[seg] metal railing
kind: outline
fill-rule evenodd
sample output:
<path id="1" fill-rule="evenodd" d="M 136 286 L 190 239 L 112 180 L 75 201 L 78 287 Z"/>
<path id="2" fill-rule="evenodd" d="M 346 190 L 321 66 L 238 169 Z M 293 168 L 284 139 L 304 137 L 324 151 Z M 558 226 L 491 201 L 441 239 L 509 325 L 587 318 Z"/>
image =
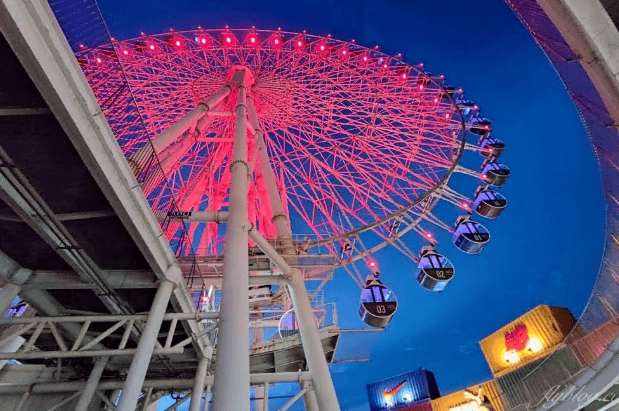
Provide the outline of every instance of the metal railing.
<path id="1" fill-rule="evenodd" d="M 86 76 L 106 118 L 117 140 L 161 227 L 175 255 L 192 258 L 191 268 L 184 273 L 189 287 L 193 287 L 193 281 L 200 281 L 199 268 L 195 260 L 195 254 L 184 222 L 171 219 L 169 215 L 180 211 L 175 200 L 175 195 L 160 164 L 157 154 L 151 143 L 152 137 L 142 120 L 142 116 L 128 81 L 124 75 L 124 71 L 112 38 L 108 30 L 95 0 L 50 0 L 49 3 L 60 26 L 86 75 L 88 66 L 85 56 L 89 48 L 105 44 L 109 45 L 104 56 L 105 69 L 97 68 L 98 76 Z"/>

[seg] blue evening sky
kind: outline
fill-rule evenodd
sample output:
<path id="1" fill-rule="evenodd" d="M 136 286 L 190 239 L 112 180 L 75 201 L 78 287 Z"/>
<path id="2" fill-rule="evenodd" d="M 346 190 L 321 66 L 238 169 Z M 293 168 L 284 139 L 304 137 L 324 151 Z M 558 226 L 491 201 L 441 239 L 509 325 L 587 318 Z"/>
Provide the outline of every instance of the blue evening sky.
<path id="1" fill-rule="evenodd" d="M 576 112 L 560 80 L 533 39 L 502 0 L 458 0 L 428 1 L 359 0 L 227 1 L 197 0 L 98 0 L 112 35 L 120 39 L 138 36 L 140 32 L 157 33 L 173 29 L 247 27 L 300 31 L 347 40 L 352 39 L 365 46 L 377 45 L 388 54 L 402 53 L 409 63 L 424 62 L 430 72 L 446 74 L 449 83 L 466 90 L 466 96 L 481 106 L 483 115 L 493 121 L 496 136 L 508 144 L 501 160 L 512 169 L 512 175 L 502 190 L 510 205 L 498 221 L 482 222 L 491 230 L 491 241 L 479 256 L 464 255 L 455 249 L 446 235 L 439 235 L 439 249 L 456 264 L 456 278 L 442 295 L 433 295 L 416 285 L 414 264 L 390 249 L 376 255 L 382 270 L 381 279 L 395 291 L 401 305 L 390 326 L 368 348 L 360 338 L 359 351 L 370 353 L 371 361 L 358 364 L 340 364 L 331 366 L 342 410 L 368 410 L 365 384 L 419 367 L 433 371 L 443 394 L 492 378 L 477 341 L 540 303 L 569 307 L 578 316 L 585 305 L 599 267 L 603 244 L 604 215 L 602 189 L 594 156 Z M 338 272 L 326 290 L 326 300 L 337 302 L 342 328 L 357 328 L 363 326 L 357 317 L 358 289 L 344 272 Z M 469 156 L 471 169 L 480 163 L 480 159 Z"/>

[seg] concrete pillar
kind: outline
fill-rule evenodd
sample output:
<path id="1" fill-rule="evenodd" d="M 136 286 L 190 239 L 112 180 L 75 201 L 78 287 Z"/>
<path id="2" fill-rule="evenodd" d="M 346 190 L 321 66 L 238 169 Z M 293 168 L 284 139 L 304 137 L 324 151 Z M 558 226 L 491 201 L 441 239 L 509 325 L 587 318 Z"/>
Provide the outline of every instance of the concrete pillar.
<path id="1" fill-rule="evenodd" d="M 133 358 L 127 378 L 124 384 L 119 406 L 117 407 L 118 411 L 135 411 L 144 380 L 152 355 L 159 330 L 173 289 L 175 285 L 169 281 L 164 281 L 160 285 L 156 294 L 144 328 L 142 335 L 138 344 L 137 351 Z"/>
<path id="2" fill-rule="evenodd" d="M 199 361 L 196 373 L 195 378 L 193 389 L 191 395 L 191 402 L 189 411 L 200 411 L 201 402 L 205 384 L 205 379 L 207 371 L 207 368 L 209 361 L 207 358 L 203 358 Z"/>
<path id="3" fill-rule="evenodd" d="M 80 397 L 76 406 L 75 411 L 87 411 L 95 393 L 98 384 L 103 371 L 108 360 L 108 357 L 103 357 L 96 361 L 91 372 L 85 387 Z"/>

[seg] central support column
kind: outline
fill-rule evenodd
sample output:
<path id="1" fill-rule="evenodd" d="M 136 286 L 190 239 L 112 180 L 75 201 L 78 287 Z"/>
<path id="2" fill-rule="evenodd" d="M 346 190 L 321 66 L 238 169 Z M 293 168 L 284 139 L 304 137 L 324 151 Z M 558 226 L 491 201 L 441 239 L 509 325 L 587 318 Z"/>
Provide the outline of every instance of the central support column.
<path id="1" fill-rule="evenodd" d="M 220 317 L 215 368 L 213 411 L 250 411 L 249 344 L 249 305 L 248 229 L 247 225 L 248 203 L 247 126 L 246 90 L 249 74 L 239 67 L 233 75 L 233 83 L 238 85 L 238 95 L 235 110 L 236 115 L 233 160 L 230 167 L 231 177 L 229 200 L 229 211 L 226 232 L 220 312 Z"/>
<path id="2" fill-rule="evenodd" d="M 314 313 L 309 300 L 302 273 L 297 269 L 292 269 L 289 265 L 292 261 L 277 263 L 284 273 L 291 276 L 291 280 L 288 285 L 299 327 L 300 335 L 309 370 L 311 372 L 317 401 L 321 411 L 340 411 L 339 404 L 328 366 L 318 330 Z M 252 126 L 255 130 L 262 170 L 268 192 L 273 214 L 273 223 L 277 229 L 278 237 L 286 254 L 295 254 L 293 243 L 292 232 L 289 220 L 285 213 L 273 170 L 267 153 L 266 146 L 253 101 L 250 97 L 247 102 L 249 118 Z M 267 255 L 272 256 L 266 250 L 270 245 L 251 235 L 253 239 Z"/>

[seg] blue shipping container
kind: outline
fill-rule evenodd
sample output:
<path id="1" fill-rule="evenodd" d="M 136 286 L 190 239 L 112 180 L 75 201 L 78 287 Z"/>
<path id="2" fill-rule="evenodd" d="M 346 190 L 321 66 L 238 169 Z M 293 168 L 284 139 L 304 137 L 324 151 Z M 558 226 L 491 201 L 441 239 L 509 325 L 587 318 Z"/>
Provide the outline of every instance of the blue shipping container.
<path id="1" fill-rule="evenodd" d="M 371 411 L 377 411 L 392 410 L 409 406 L 418 402 L 434 399 L 440 396 L 439 390 L 433 373 L 420 367 L 419 369 L 395 376 L 367 385 L 369 403 Z"/>

